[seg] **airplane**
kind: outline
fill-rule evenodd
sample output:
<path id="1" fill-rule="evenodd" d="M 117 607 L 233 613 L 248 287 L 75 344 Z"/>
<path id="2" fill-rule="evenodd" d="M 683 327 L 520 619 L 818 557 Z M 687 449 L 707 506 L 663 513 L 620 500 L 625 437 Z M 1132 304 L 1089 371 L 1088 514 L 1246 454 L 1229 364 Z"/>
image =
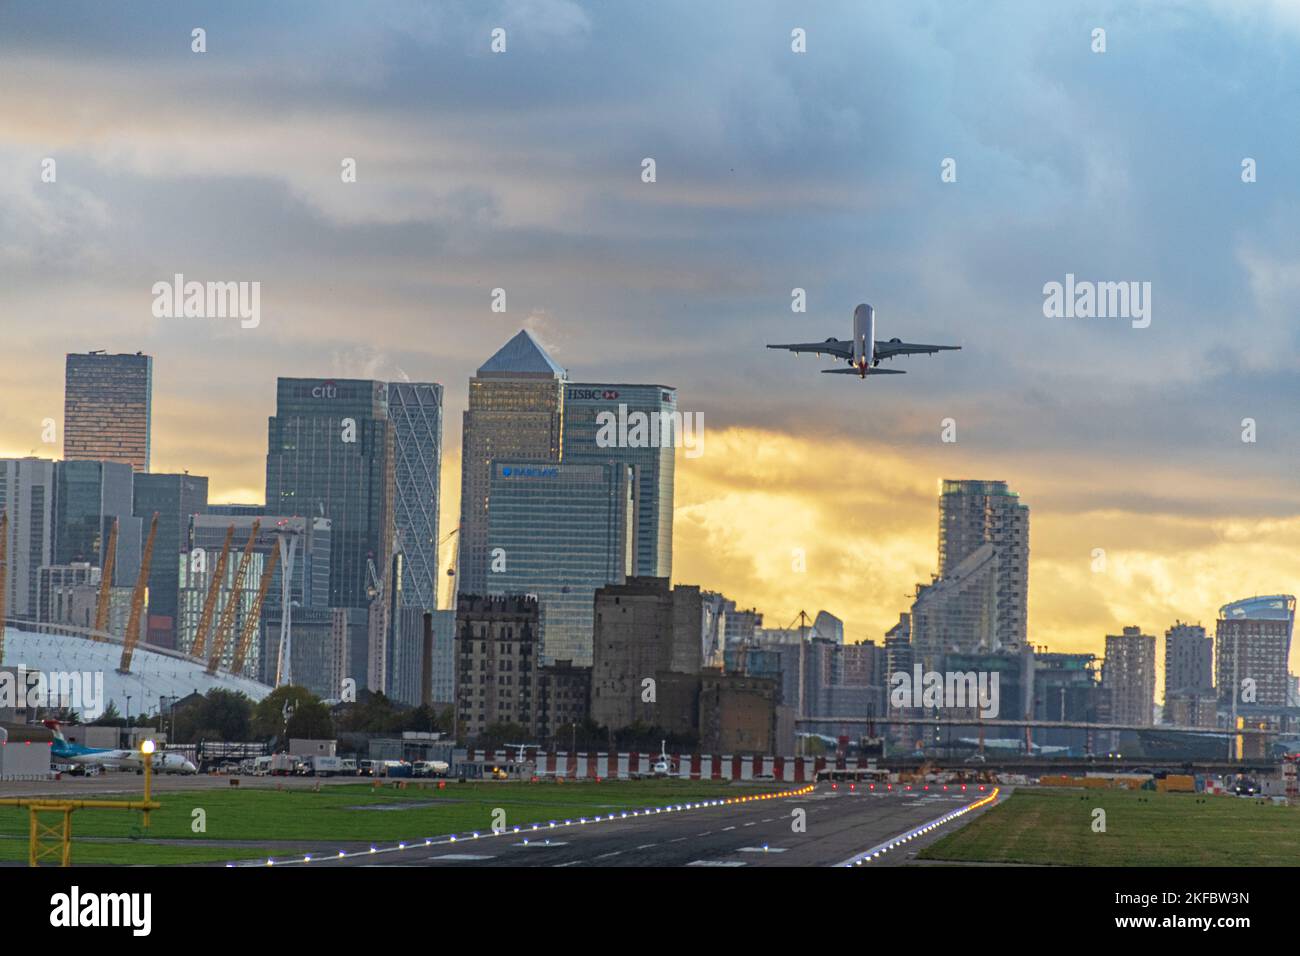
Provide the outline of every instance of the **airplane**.
<path id="1" fill-rule="evenodd" d="M 54 739 L 50 754 L 54 762 L 88 766 L 96 766 L 106 769 L 132 769 L 143 773 L 144 759 L 140 751 L 128 749 L 98 749 L 70 743 L 62 733 L 60 722 L 50 719 L 41 722 L 52 732 Z M 159 752 L 153 756 L 153 768 L 155 772 L 167 773 L 194 774 L 198 772 L 194 764 L 179 754 Z"/>
<path id="2" fill-rule="evenodd" d="M 672 761 L 666 753 L 666 740 L 661 740 L 661 753 L 659 757 L 653 765 L 653 773 L 655 777 L 665 777 L 669 776 L 673 773 L 673 769 Z"/>
<path id="3" fill-rule="evenodd" d="M 909 354 L 929 354 L 946 350 L 959 350 L 961 346 L 929 345 L 902 342 L 898 337 L 884 341 L 874 340 L 875 329 L 874 308 L 867 304 L 859 304 L 853 312 L 853 339 L 848 341 L 829 338 L 822 342 L 766 345 L 771 349 L 783 349 L 798 353 L 827 354 L 846 361 L 850 367 L 822 369 L 823 373 L 842 374 L 855 374 L 864 379 L 867 375 L 890 374 L 906 374 L 903 370 L 878 367 L 881 360 Z"/>

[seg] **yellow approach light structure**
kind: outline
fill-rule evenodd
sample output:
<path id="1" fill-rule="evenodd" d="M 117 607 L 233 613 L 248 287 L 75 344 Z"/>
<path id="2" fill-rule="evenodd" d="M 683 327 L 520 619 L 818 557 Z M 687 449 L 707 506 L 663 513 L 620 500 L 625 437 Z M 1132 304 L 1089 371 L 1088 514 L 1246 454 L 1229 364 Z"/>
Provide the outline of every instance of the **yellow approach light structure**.
<path id="1" fill-rule="evenodd" d="M 141 745 L 144 767 L 144 791 L 142 800 L 63 800 L 47 797 L 0 799 L 0 806 L 24 807 L 29 809 L 29 867 L 39 867 L 43 860 L 57 860 L 57 865 L 64 867 L 70 866 L 72 831 L 72 813 L 80 809 L 109 809 L 140 810 L 143 816 L 142 825 L 145 830 L 149 828 L 151 811 L 161 809 L 161 804 L 153 800 L 151 795 L 153 758 L 156 747 L 154 741 L 146 740 Z M 48 824 L 44 818 L 50 816 L 62 818 Z"/>

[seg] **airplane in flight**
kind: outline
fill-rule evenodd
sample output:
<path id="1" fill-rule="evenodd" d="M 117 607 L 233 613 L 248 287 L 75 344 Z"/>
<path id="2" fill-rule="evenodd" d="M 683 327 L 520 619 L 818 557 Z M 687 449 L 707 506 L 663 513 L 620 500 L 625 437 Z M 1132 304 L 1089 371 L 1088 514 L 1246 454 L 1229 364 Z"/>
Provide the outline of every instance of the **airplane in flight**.
<path id="1" fill-rule="evenodd" d="M 864 379 L 867 375 L 888 374 L 906 374 L 903 370 L 878 367 L 881 360 L 909 354 L 929 354 L 946 350 L 959 350 L 960 346 L 933 345 L 906 343 L 895 337 L 886 341 L 874 339 L 875 329 L 874 309 L 869 304 L 859 304 L 853 313 L 853 340 L 841 340 L 831 337 L 822 342 L 785 344 L 768 344 L 769 349 L 783 349 L 798 353 L 827 354 L 846 361 L 849 367 L 822 369 L 824 373 L 855 374 Z"/>
<path id="2" fill-rule="evenodd" d="M 107 749 L 91 748 L 69 742 L 63 734 L 58 721 L 49 719 L 41 722 L 52 732 L 54 739 L 50 754 L 55 763 L 67 763 L 100 767 L 104 769 L 132 769 L 143 772 L 144 759 L 140 751 L 127 749 Z M 198 772 L 196 766 L 179 754 L 160 752 L 153 756 L 153 768 L 156 772 L 167 773 L 193 774 Z"/>

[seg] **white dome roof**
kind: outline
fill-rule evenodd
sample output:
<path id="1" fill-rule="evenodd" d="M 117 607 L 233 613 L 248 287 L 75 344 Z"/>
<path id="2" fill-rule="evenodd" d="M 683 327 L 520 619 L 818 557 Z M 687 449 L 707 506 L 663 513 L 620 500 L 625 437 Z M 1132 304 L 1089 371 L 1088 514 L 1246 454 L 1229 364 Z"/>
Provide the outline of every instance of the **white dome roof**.
<path id="1" fill-rule="evenodd" d="M 92 641 L 84 636 L 28 632 L 9 627 L 5 634 L 3 659 L 0 668 L 14 670 L 20 667 L 47 674 L 90 674 L 96 688 L 102 674 L 102 709 L 112 701 L 119 713 L 126 716 L 127 696 L 131 696 L 130 711 L 132 716 L 158 711 L 160 705 L 170 705 L 172 698 L 183 698 L 197 691 L 204 694 L 215 688 L 241 692 L 256 702 L 267 696 L 273 688 L 253 680 L 224 673 L 208 675 L 202 662 L 173 652 L 161 652 L 142 643 L 136 645 L 129 674 L 118 673 L 122 650 L 121 643 Z"/>

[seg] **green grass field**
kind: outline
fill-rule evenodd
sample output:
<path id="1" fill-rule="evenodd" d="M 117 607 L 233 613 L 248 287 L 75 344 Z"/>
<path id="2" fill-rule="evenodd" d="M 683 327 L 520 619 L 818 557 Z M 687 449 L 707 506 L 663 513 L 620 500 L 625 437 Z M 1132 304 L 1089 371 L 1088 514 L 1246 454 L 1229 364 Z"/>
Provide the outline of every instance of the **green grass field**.
<path id="1" fill-rule="evenodd" d="M 1092 866 L 1205 866 L 1300 865 L 1300 808 L 1262 804 L 1248 799 L 1130 791 L 1018 790 L 1007 800 L 919 853 L 926 860 Z M 1106 832 L 1093 832 L 1093 808 L 1105 809 Z"/>
<path id="2" fill-rule="evenodd" d="M 81 810 L 74 813 L 72 862 L 90 864 L 179 864 L 293 855 L 301 842 L 326 850 L 342 844 L 386 843 L 491 829 L 494 809 L 504 809 L 506 827 L 665 805 L 689 799 L 722 798 L 767 791 L 773 787 L 735 787 L 711 781 L 644 780 L 595 783 L 449 783 L 445 789 L 413 786 L 398 790 L 390 782 L 377 790 L 368 783 L 323 786 L 320 790 L 211 789 L 158 794 L 163 809 L 154 812 L 148 834 L 140 828 L 140 813 L 116 810 Z M 28 810 L 0 806 L 0 862 L 27 860 Z M 205 811 L 206 833 L 192 832 L 196 809 Z M 246 846 L 213 845 L 215 841 L 247 841 Z M 143 840 L 182 841 L 177 843 L 151 843 Z"/>

